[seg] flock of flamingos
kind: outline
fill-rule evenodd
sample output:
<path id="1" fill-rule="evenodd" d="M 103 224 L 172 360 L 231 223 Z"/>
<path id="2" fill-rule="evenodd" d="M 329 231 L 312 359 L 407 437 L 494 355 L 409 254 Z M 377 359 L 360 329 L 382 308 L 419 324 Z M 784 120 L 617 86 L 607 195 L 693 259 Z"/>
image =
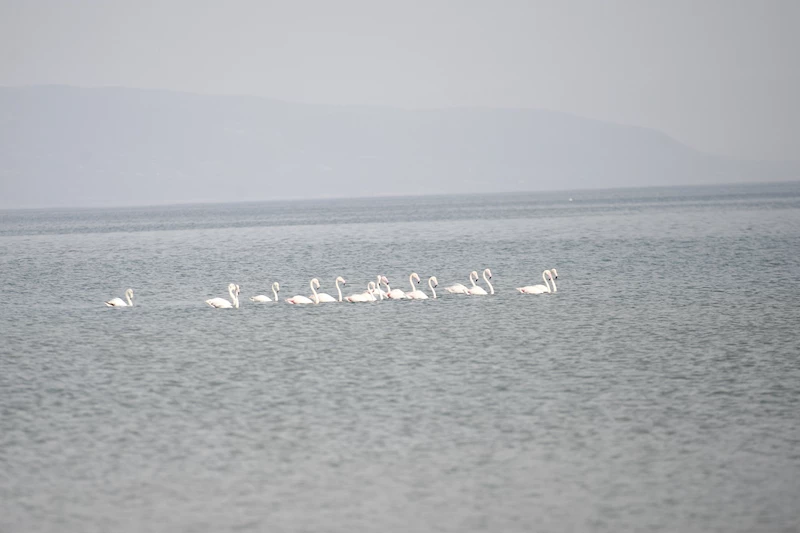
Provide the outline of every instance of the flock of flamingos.
<path id="1" fill-rule="evenodd" d="M 315 304 L 333 302 L 367 303 L 385 299 L 411 299 L 420 300 L 429 298 L 428 294 L 416 288 L 415 281 L 418 286 L 422 280 L 416 272 L 409 276 L 411 291 L 405 292 L 399 289 L 391 289 L 388 278 L 379 274 L 376 281 L 368 283 L 366 291 L 348 296 L 343 298 L 340 284 L 345 285 L 346 281 L 340 276 L 336 278 L 335 282 L 338 298 L 316 291 L 321 287 L 317 277 L 309 281 L 312 296 L 297 295 L 284 300 L 290 304 Z M 492 277 L 490 269 L 486 268 L 482 274 L 483 279 L 488 287 L 489 291 L 477 284 L 480 280 L 477 271 L 473 271 L 469 274 L 470 287 L 458 283 L 444 288 L 450 294 L 479 295 L 487 295 L 496 293 L 490 281 Z M 555 281 L 558 277 L 557 270 L 553 268 L 542 272 L 544 284 L 530 285 L 515 289 L 522 294 L 544 294 L 557 292 Z M 231 283 L 227 287 L 231 299 L 213 298 L 204 302 L 214 308 L 239 308 L 239 285 Z M 103 303 L 109 307 L 133 307 L 133 289 L 128 288 L 125 293 L 125 300 L 117 297 Z M 265 295 L 252 296 L 250 300 L 258 303 L 278 301 L 279 283 L 275 281 L 272 285 L 273 299 Z M 435 289 L 438 285 L 437 277 L 433 276 L 428 279 L 428 284 L 433 299 L 437 298 Z"/>

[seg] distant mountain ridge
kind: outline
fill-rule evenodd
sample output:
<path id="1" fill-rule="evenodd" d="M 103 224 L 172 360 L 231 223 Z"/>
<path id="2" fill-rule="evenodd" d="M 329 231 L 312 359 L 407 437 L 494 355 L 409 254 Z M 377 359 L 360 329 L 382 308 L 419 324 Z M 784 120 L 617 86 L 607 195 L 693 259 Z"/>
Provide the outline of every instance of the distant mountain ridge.
<path id="1" fill-rule="evenodd" d="M 298 104 L 247 96 L 213 96 L 145 89 L 38 86 L 30 87 L 0 87 L 0 207 L 138 205 L 207 201 L 233 201 L 307 197 L 520 191 L 800 179 L 800 163 L 741 161 L 700 153 L 655 130 L 600 122 L 552 111 L 469 108 L 410 110 L 389 108 Z"/>

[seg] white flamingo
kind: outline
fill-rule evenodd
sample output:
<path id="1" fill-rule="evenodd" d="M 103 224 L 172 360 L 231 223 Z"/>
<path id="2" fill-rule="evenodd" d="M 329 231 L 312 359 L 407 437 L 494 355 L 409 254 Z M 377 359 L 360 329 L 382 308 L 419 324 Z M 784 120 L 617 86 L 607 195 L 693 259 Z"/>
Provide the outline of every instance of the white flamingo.
<path id="1" fill-rule="evenodd" d="M 484 281 L 486 282 L 490 290 L 489 294 L 481 287 L 477 285 L 469 289 L 468 294 L 473 295 L 481 295 L 494 294 L 494 290 L 492 285 L 489 281 L 492 277 L 490 269 L 486 268 L 482 273 Z M 488 279 L 486 278 L 488 273 Z"/>
<path id="2" fill-rule="evenodd" d="M 387 293 L 381 288 L 381 283 L 385 283 L 388 287 L 389 283 L 388 279 L 382 275 L 378 275 L 377 278 L 376 287 L 374 293 L 379 295 L 381 300 L 385 298 Z"/>
<path id="3" fill-rule="evenodd" d="M 387 299 L 406 299 L 406 294 L 402 290 L 398 289 L 392 289 L 389 285 L 388 280 L 385 280 L 386 290 L 387 288 L 386 295 Z M 411 280 L 414 274 L 413 274 L 409 278 L 412 288 L 414 288 L 413 283 Z"/>
<path id="4" fill-rule="evenodd" d="M 214 298 L 204 301 L 210 306 L 216 308 L 239 308 L 239 298 L 238 300 L 239 289 L 238 285 L 232 283 L 228 285 L 228 291 L 231 298 L 231 302 L 222 298 Z"/>
<path id="5" fill-rule="evenodd" d="M 420 290 L 415 290 L 405 295 L 410 299 L 428 299 L 427 294 Z M 428 284 L 433 296 L 433 300 L 437 298 L 436 294 L 435 289 L 438 285 L 438 281 L 435 276 L 429 278 Z M 418 275 L 417 277 L 418 281 L 419 279 Z"/>
<path id="6" fill-rule="evenodd" d="M 133 289 L 130 288 L 126 290 L 124 295 L 127 301 L 127 302 L 118 297 L 116 297 L 103 303 L 109 307 L 124 307 L 133 306 Z"/>
<path id="7" fill-rule="evenodd" d="M 305 296 L 297 295 L 291 298 L 287 298 L 285 301 L 291 304 L 315 304 L 319 303 L 316 290 L 319 286 L 319 282 L 317 278 L 313 278 L 309 283 L 311 290 L 313 294 L 313 300 Z"/>
<path id="8" fill-rule="evenodd" d="M 411 291 L 405 293 L 406 299 L 423 299 L 421 298 L 415 298 L 421 294 L 425 294 L 421 291 L 420 291 L 415 287 L 414 282 L 415 278 L 418 285 L 421 281 L 419 275 L 415 272 L 410 275 L 409 280 L 411 287 Z"/>
<path id="9" fill-rule="evenodd" d="M 518 288 L 516 290 L 523 294 L 541 294 L 555 292 L 557 291 L 553 276 L 550 270 L 546 270 L 542 272 L 542 277 L 545 283 L 544 285 L 540 284 L 527 286 Z M 552 292 L 548 281 L 548 275 L 553 285 Z"/>
<path id="10" fill-rule="evenodd" d="M 370 292 L 370 286 L 372 290 L 371 293 L 374 298 L 381 301 L 386 299 L 386 292 L 380 289 L 380 285 L 375 282 L 369 282 L 368 285 L 368 289 L 362 294 L 366 294 Z M 388 280 L 385 276 L 381 276 L 381 281 L 386 283 L 388 287 Z"/>
<path id="11" fill-rule="evenodd" d="M 469 294 L 470 289 L 462 284 L 458 283 L 445 288 L 448 293 L 455 294 Z M 478 279 L 478 275 L 476 271 L 472 271 L 469 276 L 470 282 L 471 280 L 472 287 L 476 287 L 476 282 Z"/>
<path id="12" fill-rule="evenodd" d="M 339 285 L 340 281 L 344 285 L 346 285 L 346 282 L 343 277 L 340 276 L 335 279 L 336 288 L 338 293 L 338 300 L 328 294 L 324 293 L 318 293 L 317 296 L 319 303 L 342 302 L 342 294 Z"/>
<path id="13" fill-rule="evenodd" d="M 385 291 L 381 290 L 379 286 L 377 286 L 373 292 L 373 297 L 376 293 L 378 296 L 380 301 L 382 301 L 386 299 L 386 295 L 387 293 Z M 385 282 L 388 288 L 388 279 L 384 276 L 382 276 L 382 281 L 386 281 Z"/>
<path id="14" fill-rule="evenodd" d="M 274 295 L 274 300 L 269 297 L 264 295 L 260 295 L 256 296 L 250 298 L 251 301 L 260 303 L 273 301 L 276 302 L 278 301 L 278 292 L 280 291 L 280 287 L 278 282 L 274 282 L 271 287 Z"/>
<path id="15" fill-rule="evenodd" d="M 345 298 L 348 302 L 358 303 L 361 302 L 373 302 L 377 300 L 374 295 L 376 286 L 375 282 L 370 281 L 366 292 L 352 295 Z"/>

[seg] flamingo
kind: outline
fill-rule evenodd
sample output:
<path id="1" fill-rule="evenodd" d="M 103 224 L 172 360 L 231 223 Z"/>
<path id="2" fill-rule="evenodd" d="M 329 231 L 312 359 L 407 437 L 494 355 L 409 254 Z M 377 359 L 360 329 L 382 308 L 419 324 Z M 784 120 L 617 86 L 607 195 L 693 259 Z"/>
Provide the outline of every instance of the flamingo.
<path id="1" fill-rule="evenodd" d="M 345 298 L 348 302 L 360 303 L 358 302 L 373 302 L 377 300 L 374 295 L 376 286 L 375 282 L 370 281 L 366 292 L 352 295 Z"/>
<path id="2" fill-rule="evenodd" d="M 546 270 L 542 272 L 542 277 L 545 283 L 544 285 L 540 284 L 527 286 L 518 288 L 516 290 L 523 294 L 542 294 L 547 293 L 556 292 L 556 288 L 554 279 L 552 274 L 550 270 Z M 548 275 L 553 285 L 553 289 L 552 292 L 547 279 Z"/>
<path id="3" fill-rule="evenodd" d="M 297 295 L 291 298 L 284 300 L 288 303 L 293 304 L 318 304 L 319 302 L 316 290 L 319 286 L 319 282 L 317 278 L 313 278 L 309 283 L 311 290 L 313 294 L 313 300 L 307 297 L 301 295 Z"/>
<path id="4" fill-rule="evenodd" d="M 458 283 L 445 288 L 448 293 L 455 294 L 469 294 L 470 289 L 462 284 Z M 469 276 L 469 278 L 472 284 L 472 288 L 476 286 L 476 282 L 478 279 L 478 275 L 476 271 L 472 271 Z"/>
<path id="5" fill-rule="evenodd" d="M 388 279 L 385 284 L 387 288 L 386 295 L 387 299 L 406 299 L 406 294 L 402 290 L 398 289 L 391 289 L 388 283 Z M 411 281 L 412 275 L 409 279 L 413 290 L 414 286 L 413 285 L 413 281 Z"/>
<path id="6" fill-rule="evenodd" d="M 342 294 L 339 285 L 340 281 L 344 285 L 346 285 L 346 281 L 340 276 L 335 279 L 336 288 L 338 293 L 338 300 L 335 298 L 325 293 L 318 293 L 317 297 L 320 303 L 337 302 L 342 302 Z"/>
<path id="7" fill-rule="evenodd" d="M 468 290 L 468 294 L 473 295 L 481 295 L 494 294 L 494 290 L 489 280 L 492 277 L 490 269 L 486 268 L 482 273 L 484 281 L 486 282 L 490 289 L 490 293 L 488 293 L 481 287 L 476 285 Z M 488 273 L 488 279 L 486 278 Z"/>
<path id="8" fill-rule="evenodd" d="M 271 287 L 274 295 L 274 300 L 270 299 L 268 296 L 262 295 L 255 296 L 250 298 L 251 301 L 260 303 L 273 301 L 276 302 L 278 301 L 278 292 L 280 291 L 280 287 L 278 282 L 274 282 Z"/>
<path id="9" fill-rule="evenodd" d="M 381 289 L 381 283 L 385 283 L 388 287 L 389 283 L 388 279 L 382 275 L 378 275 L 377 278 L 375 293 L 377 293 L 380 297 L 380 299 L 384 299 L 387 293 Z"/>
<path id="10" fill-rule="evenodd" d="M 216 308 L 239 308 L 239 301 L 238 297 L 239 291 L 239 286 L 232 283 L 228 285 L 228 291 L 231 298 L 231 302 L 222 298 L 214 298 L 204 301 L 210 306 Z"/>
<path id="11" fill-rule="evenodd" d="M 428 296 L 423 291 L 419 290 L 415 290 L 405 295 L 410 299 L 428 299 Z M 433 300 L 437 298 L 435 290 L 435 287 L 438 286 L 438 281 L 435 276 L 429 277 L 428 285 L 432 292 Z M 418 275 L 417 277 L 418 281 L 419 279 Z"/>
<path id="12" fill-rule="evenodd" d="M 109 307 L 133 307 L 133 289 L 130 288 L 126 290 L 124 295 L 127 301 L 127 302 L 118 297 L 112 299 L 103 303 Z"/>

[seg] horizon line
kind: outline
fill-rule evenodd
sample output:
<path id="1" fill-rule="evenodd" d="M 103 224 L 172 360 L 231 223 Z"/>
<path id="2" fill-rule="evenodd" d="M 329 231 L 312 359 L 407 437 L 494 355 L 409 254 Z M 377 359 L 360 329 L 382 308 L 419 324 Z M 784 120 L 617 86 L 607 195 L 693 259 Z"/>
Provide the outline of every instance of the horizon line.
<path id="1" fill-rule="evenodd" d="M 592 187 L 569 189 L 518 190 L 483 192 L 474 192 L 402 194 L 391 194 L 363 196 L 344 195 L 340 196 L 335 195 L 304 197 L 288 197 L 267 199 L 219 201 L 209 200 L 193 200 L 165 203 L 123 204 L 99 206 L 93 205 L 0 207 L 0 212 L 66 210 L 105 210 L 205 206 L 281 203 L 296 203 L 320 201 L 372 200 L 414 198 L 495 196 L 522 194 L 547 194 L 610 191 L 622 191 L 664 189 L 717 187 L 732 186 L 748 187 L 800 183 L 800 177 L 791 179 L 760 182 L 755 181 L 719 182 L 700 184 L 679 184 L 612 187 Z M 564 201 L 573 201 L 571 197 Z"/>

